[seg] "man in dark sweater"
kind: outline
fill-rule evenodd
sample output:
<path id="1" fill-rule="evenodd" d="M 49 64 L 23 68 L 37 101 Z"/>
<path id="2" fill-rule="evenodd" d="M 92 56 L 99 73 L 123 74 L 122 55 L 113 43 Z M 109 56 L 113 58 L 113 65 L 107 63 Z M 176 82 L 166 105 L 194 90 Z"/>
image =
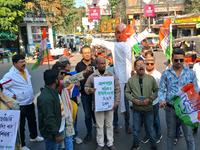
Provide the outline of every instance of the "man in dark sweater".
<path id="1" fill-rule="evenodd" d="M 151 149 L 153 150 L 157 150 L 156 143 L 156 136 L 155 131 L 153 128 L 154 119 L 153 112 L 153 107 L 152 102 L 157 98 L 158 86 L 153 76 L 146 74 L 145 73 L 145 64 L 143 59 L 139 57 L 135 62 L 134 65 L 137 74 L 129 78 L 126 88 L 125 93 L 125 95 L 129 101 L 130 100 L 133 104 L 133 116 L 134 130 L 133 134 L 134 138 L 133 143 L 131 150 L 137 150 L 140 148 L 139 145 L 140 144 L 139 135 L 141 124 L 141 119 L 144 118 L 144 123 L 147 131 L 148 131 L 151 144 Z"/>
<path id="2" fill-rule="evenodd" d="M 91 50 L 89 46 L 85 45 L 86 46 L 83 46 L 80 52 L 82 55 L 83 59 L 76 65 L 75 69 L 77 72 L 78 73 L 86 69 L 87 66 L 91 66 L 93 67 L 93 71 L 88 72 L 84 77 L 86 78 L 80 82 L 81 88 L 81 95 L 82 103 L 85 114 L 85 122 L 87 130 L 87 134 L 84 139 L 84 143 L 88 142 L 92 137 L 92 118 L 94 118 L 94 113 L 92 109 L 92 95 L 90 95 L 86 94 L 84 90 L 84 86 L 89 76 L 94 72 L 95 68 L 95 62 L 91 57 Z M 94 122 L 95 124 L 95 121 Z"/>

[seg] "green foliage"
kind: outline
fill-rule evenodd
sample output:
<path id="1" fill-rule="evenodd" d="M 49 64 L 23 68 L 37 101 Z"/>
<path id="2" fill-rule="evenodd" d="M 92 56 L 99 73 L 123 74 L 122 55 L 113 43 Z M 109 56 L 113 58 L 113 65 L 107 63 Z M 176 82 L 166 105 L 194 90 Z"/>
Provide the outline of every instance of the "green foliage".
<path id="1" fill-rule="evenodd" d="M 185 0 L 185 13 L 188 14 L 192 13 L 196 13 L 200 12 L 200 6 L 199 8 L 200 0 Z"/>
<path id="2" fill-rule="evenodd" d="M 17 34 L 18 32 L 18 25 L 22 20 L 25 15 L 25 5 L 23 1 L 21 0 L 0 0 L 0 31 L 3 31 L 9 33 Z"/>

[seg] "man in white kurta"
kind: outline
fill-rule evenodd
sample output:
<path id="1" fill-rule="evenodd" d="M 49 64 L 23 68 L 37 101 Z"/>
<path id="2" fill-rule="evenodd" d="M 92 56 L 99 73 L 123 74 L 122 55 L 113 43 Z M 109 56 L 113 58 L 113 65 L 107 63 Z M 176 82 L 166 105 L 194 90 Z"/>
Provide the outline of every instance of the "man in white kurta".
<path id="1" fill-rule="evenodd" d="M 129 122 L 130 115 L 129 110 L 129 103 L 127 99 L 125 98 L 124 94 L 125 86 L 127 82 L 131 75 L 132 67 L 132 59 L 131 52 L 132 54 L 131 46 L 125 42 L 122 42 L 120 38 L 120 36 L 121 32 L 127 27 L 122 23 L 117 26 L 115 31 L 115 35 L 117 42 L 110 42 L 98 39 L 93 39 L 92 44 L 93 45 L 98 45 L 104 47 L 105 47 L 110 50 L 111 50 L 113 56 L 114 64 L 115 74 L 119 80 L 121 91 L 121 97 L 120 102 L 121 112 L 125 112 L 125 124 L 127 133 L 132 133 L 132 132 L 129 126 L 130 123 Z M 118 125 L 118 117 L 116 118 L 114 118 L 114 126 L 117 127 Z"/>

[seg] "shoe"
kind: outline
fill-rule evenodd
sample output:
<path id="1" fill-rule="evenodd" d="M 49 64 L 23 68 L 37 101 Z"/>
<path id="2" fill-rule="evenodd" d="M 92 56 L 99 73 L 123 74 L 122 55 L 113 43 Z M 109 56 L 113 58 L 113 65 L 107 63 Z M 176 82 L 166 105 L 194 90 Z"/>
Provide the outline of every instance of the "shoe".
<path id="1" fill-rule="evenodd" d="M 102 150 L 104 148 L 101 146 L 99 146 L 95 149 L 98 150 Z"/>
<path id="2" fill-rule="evenodd" d="M 114 132 L 116 133 L 120 133 L 119 132 L 118 126 L 115 126 L 114 128 Z"/>
<path id="3" fill-rule="evenodd" d="M 142 140 L 141 142 L 144 143 L 148 143 L 149 139 L 149 138 L 147 134 Z"/>
<path id="4" fill-rule="evenodd" d="M 31 142 L 40 142 L 44 141 L 44 138 L 39 136 L 38 136 L 34 139 L 30 139 Z"/>
<path id="5" fill-rule="evenodd" d="M 160 143 L 161 138 L 162 140 L 162 135 L 158 135 L 156 136 L 157 140 L 156 142 L 157 144 Z"/>
<path id="6" fill-rule="evenodd" d="M 75 137 L 73 140 L 78 144 L 81 144 L 83 142 L 79 137 Z"/>
<path id="7" fill-rule="evenodd" d="M 21 150 L 31 150 L 25 146 L 21 148 L 23 149 Z"/>
<path id="8" fill-rule="evenodd" d="M 130 150 L 139 150 L 141 148 L 139 146 L 133 145 Z"/>
<path id="9" fill-rule="evenodd" d="M 86 143 L 91 140 L 92 136 L 91 134 L 87 134 L 84 139 L 84 143 Z"/>
<path id="10" fill-rule="evenodd" d="M 115 146 L 113 145 L 108 148 L 111 150 L 117 150 Z"/>
<path id="11" fill-rule="evenodd" d="M 157 150 L 157 147 L 155 146 L 151 146 L 151 150 Z"/>
<path id="12" fill-rule="evenodd" d="M 126 132 L 129 134 L 133 133 L 132 132 L 131 128 L 128 126 L 126 128 Z"/>

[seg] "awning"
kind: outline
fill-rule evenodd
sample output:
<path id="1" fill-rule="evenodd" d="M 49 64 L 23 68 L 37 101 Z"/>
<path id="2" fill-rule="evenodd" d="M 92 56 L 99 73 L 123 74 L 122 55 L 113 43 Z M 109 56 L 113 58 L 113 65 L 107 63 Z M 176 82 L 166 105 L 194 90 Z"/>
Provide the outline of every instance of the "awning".
<path id="1" fill-rule="evenodd" d="M 172 26 L 177 26 L 179 28 L 194 27 L 196 27 L 196 24 L 200 23 L 198 22 L 193 22 L 189 23 L 172 23 Z M 161 28 L 163 24 L 158 24 L 154 25 L 151 25 L 151 27 L 159 29 Z"/>

